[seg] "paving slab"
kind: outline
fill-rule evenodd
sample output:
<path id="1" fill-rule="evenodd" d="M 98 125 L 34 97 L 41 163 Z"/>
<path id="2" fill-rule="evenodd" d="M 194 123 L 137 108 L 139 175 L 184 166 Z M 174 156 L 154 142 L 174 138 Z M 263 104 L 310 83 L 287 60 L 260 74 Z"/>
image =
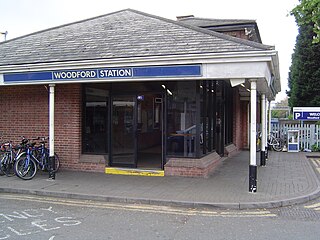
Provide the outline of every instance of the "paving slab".
<path id="1" fill-rule="evenodd" d="M 258 166 L 257 183 L 257 193 L 249 193 L 249 151 L 242 151 L 236 156 L 225 159 L 209 178 L 165 177 L 132 176 L 120 175 L 109 175 L 101 173 L 77 172 L 62 170 L 57 173 L 55 180 L 48 180 L 48 173 L 38 173 L 34 179 L 27 181 L 14 177 L 0 176 L 0 193 L 16 193 L 93 200 L 113 202 L 165 205 L 198 208 L 219 208 L 236 209 L 259 208 L 273 208 L 306 202 L 320 196 L 320 190 L 319 177 L 308 157 L 310 153 L 269 152 L 269 158 L 264 167 Z"/>

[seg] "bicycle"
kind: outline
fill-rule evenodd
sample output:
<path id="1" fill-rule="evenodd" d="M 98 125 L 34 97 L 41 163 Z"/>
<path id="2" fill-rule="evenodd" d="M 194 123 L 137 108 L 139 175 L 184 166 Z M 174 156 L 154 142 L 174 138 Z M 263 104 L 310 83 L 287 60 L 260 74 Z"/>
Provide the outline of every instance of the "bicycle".
<path id="1" fill-rule="evenodd" d="M 23 137 L 22 136 L 21 145 L 19 145 L 13 146 L 12 141 L 6 142 L 1 145 L 1 152 L 3 152 L 3 154 L 1 158 L 0 167 L 1 171 L 0 171 L 3 176 L 4 174 L 9 177 L 15 175 L 14 166 L 16 159 L 19 154 L 21 154 L 23 147 L 23 145 L 27 143 L 27 140 Z"/>
<path id="2" fill-rule="evenodd" d="M 29 180 L 33 178 L 36 174 L 38 169 L 40 169 L 44 171 L 48 171 L 57 172 L 59 168 L 60 164 L 58 156 L 55 152 L 55 168 L 51 170 L 51 165 L 49 162 L 49 149 L 45 147 L 45 142 L 46 144 L 45 138 L 41 138 L 40 145 L 36 147 L 34 142 L 27 145 L 24 152 L 18 156 L 16 162 L 14 166 L 16 174 L 18 177 L 24 180 Z M 33 140 L 39 140 L 39 138 Z"/>
<path id="3" fill-rule="evenodd" d="M 37 162 L 40 169 L 44 171 L 52 171 L 53 173 L 57 172 L 60 166 L 60 164 L 58 156 L 55 152 L 54 154 L 55 160 L 55 165 L 54 169 L 51 169 L 52 167 L 49 161 L 49 150 L 45 145 L 47 142 L 45 137 L 38 137 L 38 138 L 34 140 L 40 140 L 40 146 L 36 147 L 35 146 L 35 150 L 34 154 L 37 160 L 38 160 Z"/>
<path id="4" fill-rule="evenodd" d="M 267 142 L 268 146 L 272 146 L 273 150 L 279 152 L 281 152 L 283 150 L 285 142 L 282 138 L 275 137 L 275 135 L 273 135 L 277 132 L 272 132 L 268 137 L 268 138 Z"/>

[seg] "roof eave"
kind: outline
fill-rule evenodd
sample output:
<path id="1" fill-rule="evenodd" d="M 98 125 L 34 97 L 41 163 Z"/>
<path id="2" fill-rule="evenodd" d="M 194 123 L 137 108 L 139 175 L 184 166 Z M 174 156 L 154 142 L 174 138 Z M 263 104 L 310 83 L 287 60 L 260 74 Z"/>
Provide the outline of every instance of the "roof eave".
<path id="1" fill-rule="evenodd" d="M 75 60 L 54 62 L 32 63 L 18 64 L 4 65 L 0 65 L 0 72 L 8 72 L 39 71 L 51 69 L 58 69 L 79 68 L 87 68 L 101 66 L 130 66 L 149 65 L 176 64 L 208 63 L 240 62 L 257 61 L 270 61 L 271 56 L 277 55 L 276 51 L 272 50 L 263 50 L 259 51 L 235 52 L 211 53 L 191 54 L 158 56 L 140 57 L 118 58 L 99 59 L 87 60 Z"/>

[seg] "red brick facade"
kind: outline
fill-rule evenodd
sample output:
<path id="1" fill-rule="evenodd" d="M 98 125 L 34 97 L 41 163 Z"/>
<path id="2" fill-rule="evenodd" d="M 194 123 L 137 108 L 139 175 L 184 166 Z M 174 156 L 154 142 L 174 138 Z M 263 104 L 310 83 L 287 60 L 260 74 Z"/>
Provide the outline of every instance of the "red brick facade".
<path id="1" fill-rule="evenodd" d="M 19 143 L 21 135 L 31 139 L 40 136 L 48 136 L 48 103 L 49 95 L 47 86 L 41 85 L 36 86 L 6 86 L 0 88 L 0 110 L 1 114 L 0 121 L 0 132 L 3 141 L 7 140 L 11 140 L 15 143 Z M 55 151 L 59 156 L 61 168 L 65 169 L 85 171 L 94 171 L 103 172 L 106 164 L 87 163 L 80 163 L 81 145 L 81 84 L 66 84 L 64 85 L 56 85 L 55 90 Z"/>

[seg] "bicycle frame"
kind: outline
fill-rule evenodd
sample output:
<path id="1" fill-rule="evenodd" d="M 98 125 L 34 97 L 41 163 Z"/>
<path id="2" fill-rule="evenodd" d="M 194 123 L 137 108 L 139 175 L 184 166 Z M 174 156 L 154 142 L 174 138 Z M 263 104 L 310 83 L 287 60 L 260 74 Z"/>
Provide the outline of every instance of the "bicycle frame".
<path id="1" fill-rule="evenodd" d="M 3 152 L 2 159 L 1 157 L 1 171 L 7 175 L 8 176 L 13 176 L 14 174 L 13 168 L 15 161 L 22 150 L 22 147 L 19 147 L 17 151 L 16 147 L 15 146 L 14 148 L 11 141 L 2 144 L 1 148 Z M 5 168 L 6 169 L 2 169 L 4 166 Z"/>

